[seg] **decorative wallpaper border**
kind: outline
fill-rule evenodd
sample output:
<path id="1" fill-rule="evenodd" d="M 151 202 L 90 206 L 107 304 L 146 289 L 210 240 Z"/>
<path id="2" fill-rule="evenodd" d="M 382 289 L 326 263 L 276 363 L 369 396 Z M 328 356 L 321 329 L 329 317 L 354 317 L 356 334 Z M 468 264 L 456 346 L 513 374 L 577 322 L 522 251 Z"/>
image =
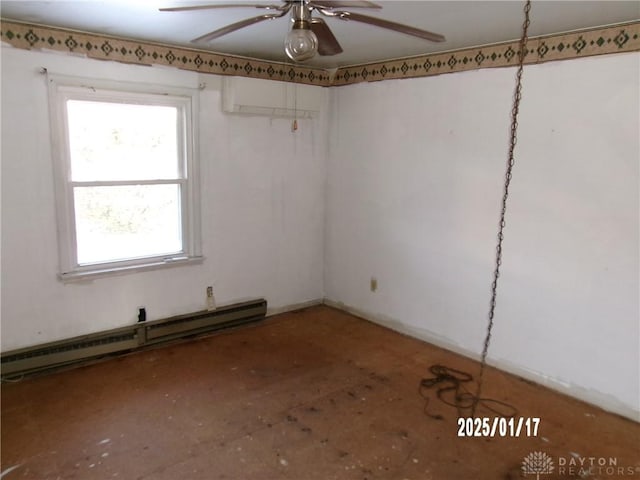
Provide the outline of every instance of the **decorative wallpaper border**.
<path id="1" fill-rule="evenodd" d="M 165 65 L 183 69 L 211 74 L 240 76 L 324 86 L 329 86 L 331 78 L 330 73 L 322 69 L 215 53 L 208 51 L 153 43 L 53 27 L 16 22 L 2 19 L 0 26 L 0 39 L 16 48 L 54 50 L 85 55 L 89 58 L 143 65 Z"/>
<path id="2" fill-rule="evenodd" d="M 181 69 L 221 75 L 231 75 L 322 86 L 338 86 L 391 79 L 423 77 L 476 69 L 515 66 L 518 56 L 518 41 L 507 42 L 491 45 L 339 68 L 335 71 L 214 53 L 208 51 L 139 41 L 54 27 L 2 20 L 0 26 L 0 39 L 16 48 L 53 50 L 81 54 L 90 58 L 144 65 L 167 65 Z M 554 35 L 529 38 L 524 63 L 532 64 L 614 53 L 640 51 L 640 21 L 606 27 Z"/>
<path id="3" fill-rule="evenodd" d="M 332 85 L 335 86 L 392 79 L 430 76 L 476 69 L 515 66 L 518 60 L 519 48 L 519 40 L 497 44 L 407 58 L 340 68 L 333 79 Z M 590 56 L 635 51 L 640 50 L 640 21 L 608 27 L 556 35 L 543 36 L 529 38 L 525 55 L 525 64 L 535 64 L 549 61 L 573 59 Z"/>

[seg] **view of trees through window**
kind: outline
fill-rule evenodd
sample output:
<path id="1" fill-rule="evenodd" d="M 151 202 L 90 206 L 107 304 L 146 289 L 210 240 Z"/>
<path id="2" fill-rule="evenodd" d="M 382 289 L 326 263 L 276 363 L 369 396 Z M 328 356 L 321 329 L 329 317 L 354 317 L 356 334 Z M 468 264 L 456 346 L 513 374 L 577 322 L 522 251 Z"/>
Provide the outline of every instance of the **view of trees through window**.
<path id="1" fill-rule="evenodd" d="M 78 265 L 178 253 L 182 250 L 181 195 L 182 173 L 178 113 L 177 107 L 74 100 L 68 100 L 67 106 L 70 164 L 72 181 Z"/>

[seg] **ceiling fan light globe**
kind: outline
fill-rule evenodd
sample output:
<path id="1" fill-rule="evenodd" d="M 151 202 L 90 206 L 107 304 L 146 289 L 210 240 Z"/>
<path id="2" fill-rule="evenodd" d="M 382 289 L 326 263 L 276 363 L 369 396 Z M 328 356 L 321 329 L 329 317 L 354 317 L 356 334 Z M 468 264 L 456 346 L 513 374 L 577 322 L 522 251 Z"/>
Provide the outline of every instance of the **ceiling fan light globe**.
<path id="1" fill-rule="evenodd" d="M 293 28 L 287 35 L 285 39 L 285 52 L 290 59 L 297 62 L 308 60 L 314 57 L 317 52 L 318 46 L 318 40 L 316 35 L 310 29 L 301 29 Z"/>

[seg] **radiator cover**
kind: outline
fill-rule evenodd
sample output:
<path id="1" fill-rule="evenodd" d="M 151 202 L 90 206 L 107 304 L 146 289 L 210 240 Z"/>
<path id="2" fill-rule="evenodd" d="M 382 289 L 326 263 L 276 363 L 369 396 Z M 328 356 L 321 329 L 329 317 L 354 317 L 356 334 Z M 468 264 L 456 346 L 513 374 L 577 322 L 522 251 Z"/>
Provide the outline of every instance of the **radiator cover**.
<path id="1" fill-rule="evenodd" d="M 1 353 L 1 376 L 14 376 L 66 365 L 111 354 L 127 352 L 160 343 L 193 336 L 221 329 L 265 319 L 267 303 L 263 298 L 221 307 L 211 311 L 201 311 L 154 321 L 146 322 L 101 332 Z"/>

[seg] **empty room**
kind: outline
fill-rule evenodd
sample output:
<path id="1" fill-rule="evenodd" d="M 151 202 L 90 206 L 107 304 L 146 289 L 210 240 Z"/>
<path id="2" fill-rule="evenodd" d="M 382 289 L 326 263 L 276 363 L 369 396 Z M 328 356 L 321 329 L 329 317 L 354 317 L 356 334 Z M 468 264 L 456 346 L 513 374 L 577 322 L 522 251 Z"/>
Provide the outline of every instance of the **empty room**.
<path id="1" fill-rule="evenodd" d="M 640 1 L 331 1 L 327 0 L 1 1 L 1 41 L 1 479 L 452 480 L 640 479 Z"/>

